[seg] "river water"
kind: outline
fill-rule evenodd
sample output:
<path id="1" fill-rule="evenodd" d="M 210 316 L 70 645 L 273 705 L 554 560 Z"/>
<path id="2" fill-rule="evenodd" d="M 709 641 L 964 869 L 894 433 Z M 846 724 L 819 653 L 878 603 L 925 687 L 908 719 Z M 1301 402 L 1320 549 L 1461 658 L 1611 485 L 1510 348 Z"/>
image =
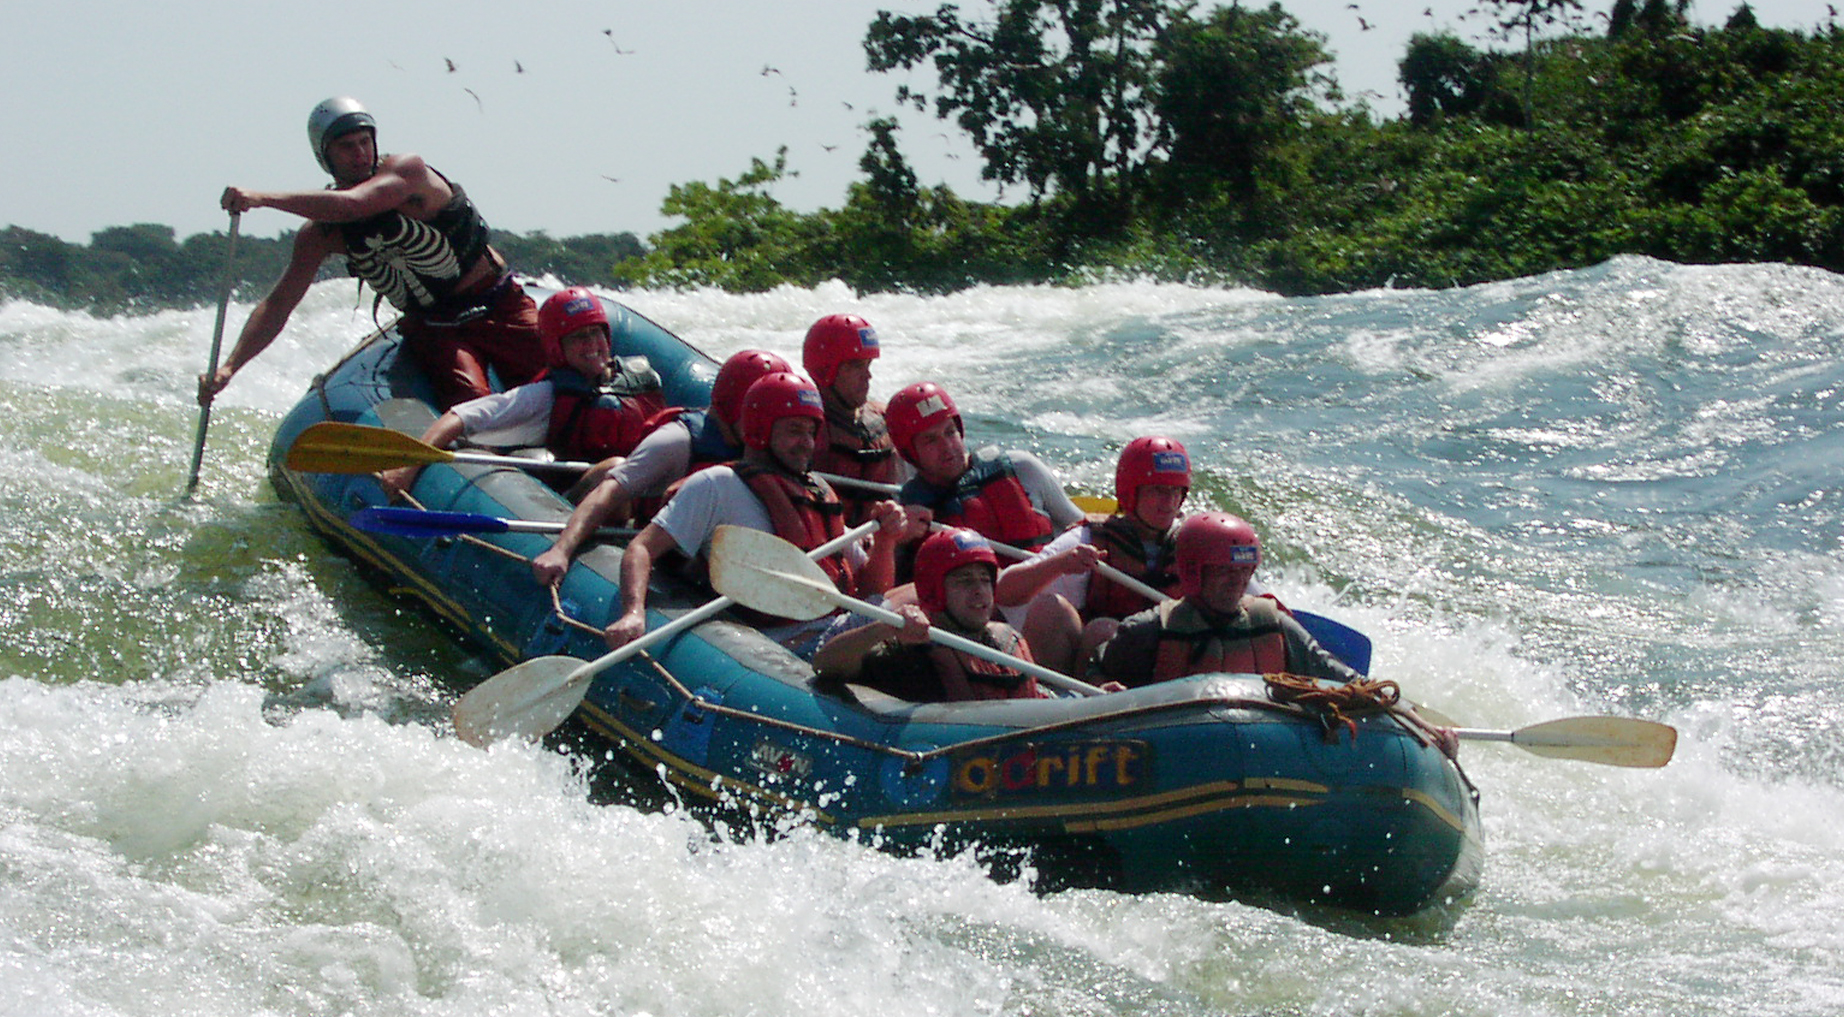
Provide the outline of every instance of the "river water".
<path id="1" fill-rule="evenodd" d="M 591 804 L 580 762 L 528 747 L 467 748 L 444 725 L 455 692 L 494 670 L 322 546 L 264 478 L 270 433 L 306 385 L 370 327 L 349 282 L 318 285 L 279 341 L 217 403 L 199 495 L 182 499 L 196 419 L 191 380 L 207 360 L 215 308 L 113 319 L 0 303 L 0 985 L 0 1015 L 841 1015 L 1821 1015 L 1844 1011 L 1844 364 L 1844 277 L 1788 266 L 1688 267 L 1626 258 L 1589 269 L 1452 291 L 1381 291 L 1292 301 L 1253 291 L 1129 282 L 859 300 L 838 286 L 755 295 L 631 292 L 629 304 L 718 357 L 750 344 L 796 355 L 806 323 L 834 310 L 864 314 L 884 338 L 874 394 L 928 377 L 956 395 L 973 438 L 1035 449 L 1078 489 L 1107 493 L 1115 450 L 1138 433 L 1184 440 L 1201 472 L 1193 501 L 1244 513 L 1265 537 L 1264 579 L 1296 605 L 1334 615 L 1374 637 L 1376 673 L 1470 727 L 1506 728 L 1587 712 L 1658 718 L 1682 731 L 1677 759 L 1665 770 L 1624 770 L 1535 757 L 1509 746 L 1469 742 L 1462 757 L 1482 793 L 1488 864 L 1481 890 L 1460 908 L 1390 922 L 1171 896 L 1033 892 L 990 880 L 965 857 L 900 859 L 804 830 L 777 839 L 719 837 L 684 814 Z"/>

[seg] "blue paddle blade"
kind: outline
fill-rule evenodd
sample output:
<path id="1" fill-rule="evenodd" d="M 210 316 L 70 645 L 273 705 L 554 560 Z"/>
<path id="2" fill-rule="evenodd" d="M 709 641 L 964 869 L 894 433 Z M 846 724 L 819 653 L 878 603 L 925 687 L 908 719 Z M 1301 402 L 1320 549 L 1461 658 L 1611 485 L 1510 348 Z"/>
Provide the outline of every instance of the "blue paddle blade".
<path id="1" fill-rule="evenodd" d="M 1301 610 L 1293 610 L 1293 616 L 1314 638 L 1326 650 L 1360 674 L 1368 674 L 1372 648 L 1371 640 L 1362 633 L 1330 618 Z"/>
<path id="2" fill-rule="evenodd" d="M 431 538 L 465 533 L 506 532 L 510 527 L 505 520 L 489 516 L 467 513 L 431 511 L 394 507 L 367 507 L 354 512 L 348 519 L 352 526 L 368 532 L 413 537 Z"/>

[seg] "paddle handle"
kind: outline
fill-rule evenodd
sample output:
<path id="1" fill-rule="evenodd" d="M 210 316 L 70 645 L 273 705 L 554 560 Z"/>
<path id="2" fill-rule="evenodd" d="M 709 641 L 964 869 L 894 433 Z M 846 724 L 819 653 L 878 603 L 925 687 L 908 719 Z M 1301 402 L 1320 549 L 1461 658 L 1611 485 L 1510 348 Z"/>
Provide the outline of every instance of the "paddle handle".
<path id="1" fill-rule="evenodd" d="M 235 255 L 240 223 L 240 213 L 233 211 L 230 215 L 223 286 L 217 310 L 210 350 L 207 375 L 215 375 L 219 368 L 222 338 L 226 321 L 229 300 L 234 287 L 234 273 Z M 210 417 L 212 400 L 208 399 L 201 406 L 195 438 L 194 450 L 186 490 L 188 496 L 195 491 L 199 482 Z"/>
<path id="2" fill-rule="evenodd" d="M 720 597 L 583 665 L 566 677 L 566 687 L 588 679 L 644 649 L 708 619 L 733 605 L 735 601 L 725 595 Z M 878 529 L 881 524 L 878 520 L 871 520 L 807 552 L 807 557 L 817 561 L 842 550 Z"/>

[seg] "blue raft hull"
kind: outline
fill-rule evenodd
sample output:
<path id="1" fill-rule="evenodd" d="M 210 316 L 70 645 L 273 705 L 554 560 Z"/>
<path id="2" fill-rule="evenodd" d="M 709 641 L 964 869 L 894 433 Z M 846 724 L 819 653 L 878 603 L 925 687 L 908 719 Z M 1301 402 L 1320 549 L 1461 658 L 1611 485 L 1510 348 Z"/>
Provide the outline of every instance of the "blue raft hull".
<path id="1" fill-rule="evenodd" d="M 1476 885 L 1483 857 L 1475 791 L 1454 763 L 1391 715 L 1364 717 L 1332 739 L 1317 718 L 1270 702 L 1259 676 L 1211 674 L 1093 699 L 912 704 L 855 686 L 819 688 L 809 665 L 742 625 L 720 617 L 596 678 L 574 720 L 573 730 L 630 773 L 633 787 L 669 782 L 680 799 L 753 814 L 797 814 L 827 829 L 897 851 L 974 846 L 1004 864 L 1027 858 L 1042 887 L 1097 886 L 1132 892 L 1172 891 L 1332 906 L 1399 916 L 1458 899 Z M 549 547 L 550 536 L 514 532 L 422 541 L 359 531 L 346 521 L 354 510 L 385 503 L 372 477 L 297 473 L 284 467 L 286 452 L 305 428 L 323 420 L 379 424 L 417 435 L 433 417 L 429 385 L 388 331 L 374 335 L 317 382 L 278 428 L 271 455 L 272 480 L 326 539 L 423 604 L 502 665 L 545 654 L 602 655 L 598 630 L 618 611 L 619 546 L 599 545 L 580 555 L 558 592 L 565 619 L 531 577 L 526 561 Z M 523 470 L 457 464 L 425 467 L 411 494 L 426 509 L 553 521 L 567 519 L 570 504 Z M 671 404 L 704 405 L 716 363 L 640 315 L 610 301 L 617 354 L 646 354 L 662 375 Z M 649 595 L 651 625 L 709 600 L 709 592 L 660 574 Z"/>

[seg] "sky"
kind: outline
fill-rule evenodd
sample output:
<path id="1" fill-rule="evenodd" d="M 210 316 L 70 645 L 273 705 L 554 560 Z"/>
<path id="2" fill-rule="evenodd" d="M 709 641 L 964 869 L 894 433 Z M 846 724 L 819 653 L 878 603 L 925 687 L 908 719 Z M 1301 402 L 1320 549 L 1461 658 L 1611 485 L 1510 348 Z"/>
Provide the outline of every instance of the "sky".
<path id="1" fill-rule="evenodd" d="M 21 0 L 0 37 L 0 118 L 13 132 L 0 154 L 0 225 L 16 225 L 81 243 L 106 226 L 148 222 L 172 225 L 181 237 L 228 226 L 217 199 L 226 184 L 265 190 L 306 190 L 325 185 L 305 140 L 306 113 L 328 95 L 356 96 L 379 118 L 381 150 L 417 153 L 467 190 L 495 228 L 564 236 L 628 231 L 644 237 L 674 223 L 659 210 L 671 184 L 734 178 L 785 144 L 791 176 L 772 193 L 799 211 L 840 207 L 868 138 L 861 124 L 894 113 L 896 87 L 932 88 L 930 72 L 876 74 L 866 71 L 862 37 L 879 10 L 927 14 L 939 3 L 904 0 L 439 0 L 318 1 L 186 0 L 160 4 L 107 0 Z M 1341 86 L 1390 116 L 1403 108 L 1394 68 L 1414 32 L 1444 29 L 1484 45 L 1486 25 L 1477 0 L 1284 0 L 1282 6 L 1309 30 L 1325 34 Z M 900 145 L 925 186 L 943 182 L 968 199 L 1022 200 L 982 182 L 971 145 L 951 125 L 914 111 L 902 114 Z M 1752 0 L 1762 24 L 1811 31 L 1826 19 L 1822 0 Z M 240 224 L 245 235 L 276 237 L 299 223 L 275 210 L 256 210 Z M 1701 0 L 1690 12 L 1697 23 L 1721 24 L 1741 0 Z M 968 17 L 990 10 L 985 0 L 963 0 Z M 1589 11 L 1610 9 L 1613 0 L 1584 0 Z"/>

